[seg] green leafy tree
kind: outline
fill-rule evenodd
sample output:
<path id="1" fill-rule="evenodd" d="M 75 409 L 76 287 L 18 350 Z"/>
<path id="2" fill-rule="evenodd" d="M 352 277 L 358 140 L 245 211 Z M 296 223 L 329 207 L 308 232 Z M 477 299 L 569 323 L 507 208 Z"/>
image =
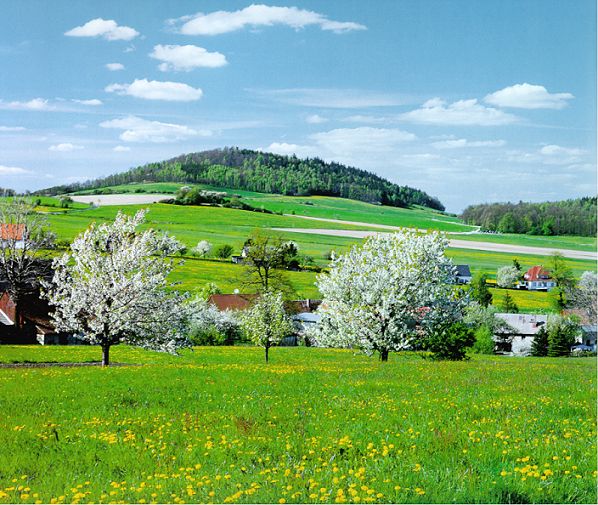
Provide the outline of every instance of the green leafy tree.
<path id="1" fill-rule="evenodd" d="M 483 354 L 490 355 L 494 354 L 495 344 L 492 332 L 488 326 L 484 325 L 478 328 L 475 332 L 475 341 L 472 347 L 472 351 L 477 354 Z"/>
<path id="2" fill-rule="evenodd" d="M 506 313 L 518 313 L 519 309 L 517 305 L 508 291 L 507 291 L 502 301 L 501 306 L 501 310 Z"/>
<path id="3" fill-rule="evenodd" d="M 228 244 L 224 244 L 217 247 L 214 252 L 215 256 L 221 259 L 225 259 L 229 258 L 232 254 L 234 250 L 232 246 Z"/>
<path id="4" fill-rule="evenodd" d="M 294 329 L 290 318 L 287 316 L 283 302 L 282 293 L 267 291 L 262 293 L 253 306 L 241 315 L 241 325 L 247 337 L 255 344 L 264 348 L 265 352 L 265 360 L 267 364 L 269 360 L 269 349 L 273 346 L 280 344 L 283 338 L 293 333 Z"/>
<path id="5" fill-rule="evenodd" d="M 471 295 L 474 300 L 484 307 L 488 307 L 492 302 L 492 295 L 488 287 L 487 282 L 487 274 L 476 274 L 473 278 L 471 284 Z"/>
<path id="6" fill-rule="evenodd" d="M 551 290 L 551 298 L 553 305 L 556 310 L 561 311 L 567 306 L 567 293 L 571 291 L 575 284 L 575 282 L 572 271 L 567 265 L 562 254 L 556 252 L 551 255 L 550 268 L 552 278 L 556 283 L 556 287 Z"/>
<path id="7" fill-rule="evenodd" d="M 571 348 L 575 343 L 576 337 L 580 331 L 579 323 L 571 318 L 566 318 L 558 316 L 549 318 L 548 325 L 548 338 L 549 342 L 547 355 L 551 357 L 568 356 Z"/>
<path id="8" fill-rule="evenodd" d="M 433 353 L 435 359 L 444 360 L 459 361 L 465 359 L 467 349 L 473 346 L 477 340 L 474 332 L 471 327 L 461 322 L 456 322 L 432 334 L 428 339 L 426 348 Z"/>
<path id="9" fill-rule="evenodd" d="M 549 335 L 546 327 L 542 325 L 542 327 L 536 334 L 532 343 L 531 348 L 531 355 L 538 357 L 544 357 L 548 355 L 549 341 Z"/>

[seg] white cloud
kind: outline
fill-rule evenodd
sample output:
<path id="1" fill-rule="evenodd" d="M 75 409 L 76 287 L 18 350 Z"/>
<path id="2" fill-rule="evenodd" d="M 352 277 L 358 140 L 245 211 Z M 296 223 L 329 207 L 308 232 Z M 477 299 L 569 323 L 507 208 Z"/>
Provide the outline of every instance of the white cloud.
<path id="1" fill-rule="evenodd" d="M 587 155 L 587 151 L 577 148 L 571 148 L 563 147 L 558 145 L 550 144 L 542 147 L 536 151 L 531 152 L 521 151 L 509 151 L 507 154 L 507 160 L 513 162 L 532 164 L 555 165 L 576 165 L 584 161 L 584 156 Z"/>
<path id="2" fill-rule="evenodd" d="M 496 106 L 503 107 L 530 109 L 562 109 L 568 105 L 568 101 L 575 97 L 570 93 L 549 93 L 544 86 L 525 83 L 511 86 L 487 95 L 484 100 L 488 103 Z"/>
<path id="3" fill-rule="evenodd" d="M 235 11 L 218 11 L 207 14 L 200 13 L 168 21 L 172 26 L 182 24 L 178 29 L 180 33 L 187 35 L 216 35 L 240 30 L 246 27 L 256 28 L 266 26 L 281 25 L 288 26 L 297 30 L 311 25 L 318 26 L 323 30 L 341 33 L 356 30 L 366 30 L 365 26 L 355 22 L 340 22 L 327 19 L 325 15 L 295 7 L 282 7 L 253 4 L 243 9 Z"/>
<path id="4" fill-rule="evenodd" d="M 319 145 L 335 155 L 344 156 L 351 153 L 376 152 L 385 152 L 392 151 L 399 144 L 415 140 L 417 138 L 414 134 L 397 129 L 389 129 L 366 127 L 361 127 L 357 128 L 342 128 L 314 134 L 310 137 Z"/>
<path id="5" fill-rule="evenodd" d="M 584 150 L 577 148 L 566 148 L 561 146 L 555 145 L 545 145 L 540 149 L 540 153 L 544 155 L 551 156 L 579 156 L 585 154 Z"/>
<path id="6" fill-rule="evenodd" d="M 130 147 L 118 145 L 117 147 L 116 145 L 113 149 L 114 152 L 128 152 L 131 150 Z"/>
<path id="7" fill-rule="evenodd" d="M 471 148 L 480 147 L 502 147 L 507 143 L 503 140 L 472 141 L 465 139 L 449 139 L 431 143 L 432 146 L 438 149 L 453 149 L 464 148 L 473 147 Z"/>
<path id="8" fill-rule="evenodd" d="M 26 102 L 20 101 L 5 102 L 0 99 L 0 109 L 13 110 L 19 110 L 42 111 L 49 111 L 56 110 L 56 107 L 50 104 L 49 104 L 48 100 L 40 98 L 36 98 Z"/>
<path id="9" fill-rule="evenodd" d="M 0 175 L 4 175 L 8 176 L 26 174 L 31 173 L 30 171 L 20 167 L 12 167 L 10 166 L 0 165 Z"/>
<path id="10" fill-rule="evenodd" d="M 158 68 L 162 71 L 167 71 L 171 70 L 180 71 L 188 71 L 202 67 L 215 68 L 227 65 L 227 61 L 225 56 L 218 52 L 210 52 L 201 47 L 190 45 L 155 45 L 153 52 L 149 56 L 162 62 Z"/>
<path id="11" fill-rule="evenodd" d="M 402 114 L 399 117 L 403 120 L 421 124 L 454 125 L 467 126 L 471 125 L 488 126 L 511 124 L 519 120 L 517 116 L 512 115 L 491 107 L 486 107 L 478 103 L 477 99 L 461 100 L 448 105 L 444 101 L 439 98 L 434 98 L 424 103 L 421 108 Z"/>
<path id="12" fill-rule="evenodd" d="M 112 84 L 106 87 L 105 91 L 110 92 L 114 92 L 120 95 L 127 95 L 139 98 L 151 100 L 178 101 L 185 102 L 199 100 L 203 93 L 201 89 L 192 87 L 183 83 L 164 81 L 149 81 L 146 79 L 136 79 L 133 83 L 127 84 Z"/>
<path id="13" fill-rule="evenodd" d="M 313 148 L 309 146 L 294 144 L 284 143 L 286 142 L 280 143 L 274 142 L 267 147 L 259 150 L 266 152 L 270 152 L 283 155 L 296 155 L 300 157 L 304 157 L 308 156 L 313 153 Z"/>
<path id="14" fill-rule="evenodd" d="M 84 25 L 76 27 L 64 33 L 64 35 L 74 37 L 102 37 L 108 41 L 123 40 L 128 41 L 138 36 L 139 32 L 132 28 L 127 26 L 120 26 L 113 20 L 105 20 L 101 18 L 97 18 L 87 22 Z"/>
<path id="15" fill-rule="evenodd" d="M 84 147 L 79 145 L 77 145 L 70 143 L 61 143 L 56 145 L 52 145 L 48 148 L 50 151 L 61 152 L 72 152 L 72 151 L 84 149 Z"/>
<path id="16" fill-rule="evenodd" d="M 4 126 L 0 125 L 0 132 L 12 132 L 25 131 L 26 129 L 25 127 L 17 126 Z"/>
<path id="17" fill-rule="evenodd" d="M 123 64 L 114 62 L 116 63 L 107 63 L 105 66 L 108 70 L 113 71 L 117 71 L 124 70 L 125 68 L 125 66 Z"/>
<path id="18" fill-rule="evenodd" d="M 328 120 L 328 119 L 317 114 L 313 114 L 306 117 L 305 121 L 309 124 L 321 124 L 329 121 Z"/>
<path id="19" fill-rule="evenodd" d="M 94 106 L 98 106 L 103 104 L 102 100 L 97 99 L 81 100 L 77 99 L 73 99 L 72 101 L 83 105 Z"/>
<path id="20" fill-rule="evenodd" d="M 101 127 L 123 130 L 119 137 L 122 140 L 126 142 L 142 142 L 161 143 L 174 142 L 198 136 L 209 136 L 213 133 L 209 130 L 196 130 L 183 125 L 159 122 L 157 121 L 150 121 L 134 116 L 127 116 L 127 117 L 110 120 L 100 123 Z"/>
<path id="21" fill-rule="evenodd" d="M 366 90 L 354 89 L 312 88 L 289 88 L 287 89 L 261 90 L 248 90 L 258 95 L 285 103 L 309 107 L 330 108 L 357 108 L 378 107 L 395 106 L 405 104 L 405 99 L 394 94 L 383 93 Z"/>
<path id="22" fill-rule="evenodd" d="M 366 115 L 359 114 L 357 115 L 352 115 L 345 118 L 345 121 L 357 123 L 368 124 L 385 124 L 396 120 L 391 117 L 378 116 Z"/>

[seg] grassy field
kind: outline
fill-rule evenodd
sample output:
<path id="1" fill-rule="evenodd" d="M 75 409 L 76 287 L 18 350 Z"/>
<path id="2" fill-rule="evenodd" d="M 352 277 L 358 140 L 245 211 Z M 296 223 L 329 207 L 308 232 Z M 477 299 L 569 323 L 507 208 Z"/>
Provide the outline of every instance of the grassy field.
<path id="1" fill-rule="evenodd" d="M 307 348 L 275 348 L 268 366 L 263 363 L 263 351 L 256 348 L 198 348 L 175 357 L 117 346 L 112 353 L 114 361 L 142 365 L 102 369 L 95 367 L 0 369 L 0 445 L 0 503 L 219 503 L 226 502 L 277 503 L 596 503 L 596 360 L 585 358 L 573 359 L 478 357 L 466 362 L 433 362 L 411 355 L 393 355 L 387 364 L 348 351 Z M 1 347 L 0 361 L 83 361 L 100 359 L 98 347 Z"/>
<path id="2" fill-rule="evenodd" d="M 244 242 L 255 228 L 291 227 L 300 228 L 359 228 L 346 225 L 303 220 L 298 218 L 213 207 L 188 207 L 159 204 L 138 206 L 125 206 L 126 212 L 132 213 L 141 208 L 149 208 L 146 225 L 172 233 L 190 249 L 203 239 L 213 242 L 215 247 L 222 244 L 230 244 L 239 252 Z M 180 282 L 181 290 L 198 291 L 208 282 L 214 282 L 224 292 L 231 292 L 235 289 L 243 290 L 242 281 L 243 267 L 227 262 L 186 258 L 184 264 L 176 268 L 172 276 L 173 281 Z M 473 272 L 485 272 L 492 278 L 499 267 L 510 264 L 516 256 L 524 269 L 539 264 L 547 264 L 548 257 L 490 252 L 460 249 L 448 249 L 446 254 L 458 264 L 469 264 Z M 57 235 L 58 239 L 70 241 L 79 233 L 86 229 L 93 220 L 99 222 L 112 220 L 118 211 L 118 207 L 102 207 L 93 209 L 79 210 L 64 215 L 48 215 L 52 229 Z M 317 264 L 323 267 L 328 264 L 327 255 L 331 250 L 341 253 L 354 244 L 359 243 L 360 239 L 309 234 L 294 233 L 287 236 L 297 242 L 301 253 L 312 257 Z M 314 284 L 317 276 L 312 272 L 289 272 L 288 277 L 299 298 L 318 298 L 319 294 Z M 548 306 L 542 294 L 518 293 L 516 301 L 521 310 L 538 310 Z M 590 261 L 567 259 L 566 263 L 573 271 L 578 278 L 583 271 L 595 269 L 595 263 Z"/>

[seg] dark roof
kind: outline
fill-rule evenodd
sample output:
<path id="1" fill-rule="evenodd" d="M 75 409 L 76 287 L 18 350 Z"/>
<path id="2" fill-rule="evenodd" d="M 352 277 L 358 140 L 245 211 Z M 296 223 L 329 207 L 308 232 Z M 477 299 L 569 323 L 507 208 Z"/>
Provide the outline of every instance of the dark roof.
<path id="1" fill-rule="evenodd" d="M 456 265 L 456 276 L 463 277 L 471 277 L 471 273 L 469 265 L 465 264 L 466 265 Z"/>

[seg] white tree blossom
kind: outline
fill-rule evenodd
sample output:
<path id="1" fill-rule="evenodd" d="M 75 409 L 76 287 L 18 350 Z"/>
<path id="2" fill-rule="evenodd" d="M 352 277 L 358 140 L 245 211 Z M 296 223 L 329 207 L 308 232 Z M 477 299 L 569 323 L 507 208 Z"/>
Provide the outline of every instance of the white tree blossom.
<path id="1" fill-rule="evenodd" d="M 227 336 L 234 336 L 241 332 L 239 317 L 234 311 L 227 310 L 221 311 L 215 306 L 209 303 L 204 299 L 198 297 L 189 304 L 189 331 L 191 335 L 196 335 L 208 332 L 212 329 L 216 330 L 221 334 Z"/>
<path id="2" fill-rule="evenodd" d="M 197 254 L 203 257 L 207 256 L 211 251 L 212 249 L 212 245 L 209 241 L 205 240 L 200 240 L 197 244 L 193 251 Z"/>
<path id="3" fill-rule="evenodd" d="M 596 272 L 584 271 L 576 287 L 571 290 L 570 297 L 572 306 L 580 309 L 587 314 L 590 324 L 596 324 L 597 318 L 598 292 L 598 278 Z"/>
<path id="4" fill-rule="evenodd" d="M 321 323 L 311 336 L 322 346 L 359 348 L 367 354 L 379 352 L 382 360 L 387 361 L 389 351 L 399 351 L 417 346 L 432 331 L 440 326 L 461 319 L 461 306 L 453 286 L 455 266 L 444 254 L 447 239 L 437 233 L 421 234 L 406 229 L 394 234 L 382 234 L 368 238 L 361 246 L 357 246 L 332 261 L 330 273 L 319 275 L 317 285 L 323 296 L 323 302 L 317 311 L 321 316 Z"/>
<path id="5" fill-rule="evenodd" d="M 294 329 L 291 321 L 286 313 L 282 297 L 282 293 L 267 291 L 260 295 L 258 299 L 251 308 L 244 312 L 241 317 L 241 323 L 244 331 L 251 341 L 255 344 L 264 347 L 265 351 L 265 359 L 268 363 L 269 355 L 269 348 L 280 343 L 285 337 L 293 333 Z"/>
<path id="6" fill-rule="evenodd" d="M 140 210 L 133 218 L 119 212 L 113 223 L 93 224 L 71 244 L 71 252 L 55 259 L 53 265 L 55 272 L 52 283 L 45 286 L 47 298 L 56 309 L 53 315 L 57 330 L 78 333 L 90 344 L 101 345 L 103 352 L 103 365 L 109 365 L 109 348 L 121 342 L 149 349 L 174 353 L 176 349 L 186 344 L 186 339 L 183 335 L 183 324 L 186 318 L 186 309 L 182 303 L 184 296 L 170 289 L 166 279 L 174 264 L 167 256 L 177 252 L 178 242 L 173 238 L 150 229 L 143 232 L 137 231 L 137 227 L 144 221 L 145 211 Z"/>
<path id="7" fill-rule="evenodd" d="M 497 285 L 502 288 L 508 288 L 513 287 L 515 283 L 519 280 L 520 274 L 519 270 L 514 266 L 504 266 L 499 268 L 497 272 L 496 279 Z"/>

